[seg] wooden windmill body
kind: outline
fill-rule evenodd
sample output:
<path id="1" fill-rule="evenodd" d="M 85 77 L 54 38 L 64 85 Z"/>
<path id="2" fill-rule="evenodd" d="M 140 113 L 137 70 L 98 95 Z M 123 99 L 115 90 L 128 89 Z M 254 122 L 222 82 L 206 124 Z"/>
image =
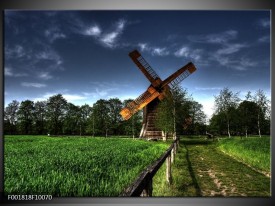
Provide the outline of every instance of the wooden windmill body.
<path id="1" fill-rule="evenodd" d="M 157 109 L 159 102 L 167 96 L 171 94 L 170 89 L 175 87 L 177 85 L 184 79 L 196 70 L 195 66 L 191 62 L 181 68 L 164 80 L 162 81 L 160 78 L 152 68 L 136 49 L 129 54 L 130 57 L 150 82 L 151 83 L 147 90 L 137 98 L 131 102 L 124 108 L 122 109 L 120 113 L 124 120 L 128 120 L 133 114 L 142 109 L 143 109 L 143 122 L 142 129 L 140 133 L 140 138 L 162 138 L 162 131 L 156 127 L 155 121 L 157 117 Z"/>

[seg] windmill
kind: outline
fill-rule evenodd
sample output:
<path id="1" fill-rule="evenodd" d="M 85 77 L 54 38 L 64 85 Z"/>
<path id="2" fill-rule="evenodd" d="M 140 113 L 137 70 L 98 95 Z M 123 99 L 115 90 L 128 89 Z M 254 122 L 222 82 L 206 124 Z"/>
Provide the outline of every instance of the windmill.
<path id="1" fill-rule="evenodd" d="M 186 65 L 181 68 L 164 80 L 162 81 L 155 71 L 152 68 L 137 50 L 132 51 L 128 54 L 132 60 L 151 83 L 145 92 L 138 97 L 134 100 L 126 105 L 126 107 L 121 110 L 120 113 L 123 119 L 127 120 L 133 115 L 140 110 L 143 109 L 143 120 L 142 129 L 140 133 L 140 137 L 154 138 L 158 138 L 162 136 L 162 132 L 156 127 L 155 122 L 156 117 L 157 113 L 157 107 L 160 101 L 170 94 L 170 89 L 172 89 L 188 76 L 196 70 L 196 69 L 192 62 L 190 62 Z"/>

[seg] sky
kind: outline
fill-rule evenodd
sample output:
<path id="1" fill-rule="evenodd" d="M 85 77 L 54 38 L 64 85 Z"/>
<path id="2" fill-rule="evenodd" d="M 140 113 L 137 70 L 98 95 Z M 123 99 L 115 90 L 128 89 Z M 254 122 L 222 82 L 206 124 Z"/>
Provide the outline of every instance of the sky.
<path id="1" fill-rule="evenodd" d="M 5 106 L 13 100 L 22 101 L 26 100 L 41 101 L 60 93 L 67 101 L 77 105 L 92 104 L 101 99 L 118 98 L 122 100 L 130 98 L 134 99 L 146 90 L 150 83 L 128 56 L 129 52 L 137 49 L 161 78 L 163 80 L 189 62 L 193 62 L 197 70 L 180 83 L 181 87 L 186 89 L 193 99 L 203 105 L 204 112 L 210 117 L 214 110 L 214 98 L 223 88 L 227 87 L 234 92 L 238 92 L 243 100 L 248 91 L 254 93 L 259 89 L 263 90 L 270 99 L 270 60 L 270 11 L 266 10 L 246 11 L 192 11 L 188 10 L 170 11 L 96 11 L 92 10 L 82 11 L 33 11 L 5 10 L 4 15 L 4 94 Z"/>

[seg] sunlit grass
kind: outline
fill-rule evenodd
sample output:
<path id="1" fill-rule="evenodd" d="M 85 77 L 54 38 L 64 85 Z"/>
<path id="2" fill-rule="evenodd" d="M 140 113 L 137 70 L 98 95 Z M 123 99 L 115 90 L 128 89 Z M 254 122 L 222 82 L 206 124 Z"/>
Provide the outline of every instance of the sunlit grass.
<path id="1" fill-rule="evenodd" d="M 219 144 L 218 148 L 227 154 L 255 168 L 256 169 L 262 170 L 266 172 L 270 172 L 270 137 L 253 137 L 243 138 L 236 137 L 232 138 L 227 138 L 220 141 Z"/>
<path id="2" fill-rule="evenodd" d="M 114 138 L 69 137 L 25 136 L 5 136 L 4 152 L 5 154 L 4 167 L 5 177 L 5 194 L 51 194 L 54 196 L 119 196 L 125 188 L 135 180 L 139 173 L 156 160 L 169 146 L 167 143 L 159 142 L 151 142 L 139 140 Z"/>

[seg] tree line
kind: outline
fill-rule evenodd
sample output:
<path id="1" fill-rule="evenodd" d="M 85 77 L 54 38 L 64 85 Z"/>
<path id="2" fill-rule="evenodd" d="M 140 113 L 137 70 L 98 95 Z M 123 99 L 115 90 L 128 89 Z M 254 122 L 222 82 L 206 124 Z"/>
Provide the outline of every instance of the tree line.
<path id="1" fill-rule="evenodd" d="M 210 123 L 208 127 L 208 130 L 216 134 L 223 135 L 228 135 L 228 137 L 235 135 L 245 136 L 258 134 L 261 138 L 261 134 L 270 135 L 270 119 L 271 113 L 270 102 L 267 97 L 265 93 L 260 89 L 253 94 L 249 90 L 247 93 L 244 100 L 239 99 L 239 92 L 235 93 L 228 88 L 225 88 L 220 91 L 219 95 L 215 96 L 215 112 L 210 120 Z"/>
<path id="2" fill-rule="evenodd" d="M 100 99 L 91 106 L 87 104 L 80 106 L 75 105 L 67 101 L 61 94 L 50 96 L 46 101 L 37 101 L 25 100 L 20 103 L 14 100 L 5 107 L 4 114 L 4 134 L 29 134 L 42 135 L 48 134 L 55 135 L 85 135 L 96 136 L 123 135 L 138 137 L 142 126 L 142 111 L 137 112 L 128 121 L 123 121 L 119 113 L 132 99 L 122 101 L 118 98 Z M 217 135 L 244 135 L 257 134 L 260 136 L 263 134 L 270 134 L 270 102 L 262 90 L 258 90 L 253 96 L 249 91 L 245 99 L 241 100 L 238 93 L 234 93 L 227 88 L 222 89 L 219 94 L 215 98 L 215 112 L 210 119 L 208 124 L 206 124 L 206 116 L 203 110 L 203 105 L 194 100 L 187 90 L 177 86 L 165 99 L 160 102 L 156 120 L 156 126 L 163 131 L 165 135 L 172 134 L 203 135 L 208 131 Z"/>
<path id="3" fill-rule="evenodd" d="M 137 135 L 141 126 L 141 116 L 140 112 L 136 114 L 129 121 L 122 121 L 121 117 L 119 113 L 122 107 L 126 106 L 130 99 L 123 102 L 117 98 L 112 98 L 108 100 L 101 99 L 99 100 L 91 106 L 87 104 L 81 106 L 77 106 L 67 101 L 61 94 L 50 96 L 46 101 L 38 101 L 34 102 L 30 100 L 25 100 L 20 103 L 15 100 L 8 104 L 4 112 L 4 134 L 25 134 L 27 135 L 32 134 L 43 135 L 47 134 L 54 135 L 90 135 L 97 136 L 120 135 Z"/>
<path id="4" fill-rule="evenodd" d="M 122 101 L 117 98 L 112 98 L 108 100 L 100 99 L 91 106 L 87 104 L 81 106 L 77 106 L 67 101 L 61 94 L 50 96 L 46 101 L 37 101 L 25 100 L 21 102 L 14 100 L 6 106 L 4 113 L 4 134 L 34 134 L 43 135 L 47 134 L 56 135 L 87 135 L 96 136 L 125 135 L 138 137 L 142 126 L 142 111 L 137 112 L 128 121 L 123 121 L 119 113 L 132 99 Z M 175 127 L 179 133 L 187 133 L 192 134 L 205 132 L 205 116 L 202 110 L 202 105 L 192 99 L 186 90 L 177 87 L 173 92 L 175 102 L 165 109 L 164 106 L 171 102 L 171 98 L 165 98 L 169 100 L 162 101 L 159 108 L 158 125 L 166 132 L 172 131 Z M 190 116 L 194 117 L 192 123 L 185 129 L 186 119 Z M 174 118 L 174 105 L 176 108 L 176 117 Z M 174 120 L 176 121 L 176 127 L 174 124 Z M 166 113 L 162 113 L 168 109 Z"/>

